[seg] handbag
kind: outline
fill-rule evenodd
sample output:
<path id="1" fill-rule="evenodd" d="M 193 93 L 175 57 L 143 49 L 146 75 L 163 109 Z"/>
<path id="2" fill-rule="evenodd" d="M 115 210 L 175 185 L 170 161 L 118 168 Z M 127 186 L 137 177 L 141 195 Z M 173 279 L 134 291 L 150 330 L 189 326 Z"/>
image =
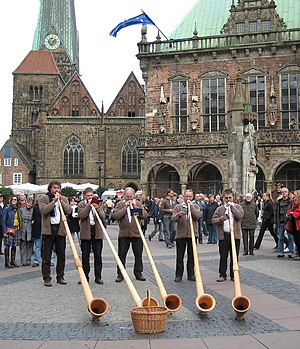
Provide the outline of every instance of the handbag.
<path id="1" fill-rule="evenodd" d="M 284 226 L 284 228 L 288 233 L 293 234 L 294 230 L 293 217 L 292 215 L 290 216 L 289 216 L 287 221 Z"/>
<path id="2" fill-rule="evenodd" d="M 7 227 L 6 232 L 7 235 L 14 236 L 16 235 L 16 229 Z"/>

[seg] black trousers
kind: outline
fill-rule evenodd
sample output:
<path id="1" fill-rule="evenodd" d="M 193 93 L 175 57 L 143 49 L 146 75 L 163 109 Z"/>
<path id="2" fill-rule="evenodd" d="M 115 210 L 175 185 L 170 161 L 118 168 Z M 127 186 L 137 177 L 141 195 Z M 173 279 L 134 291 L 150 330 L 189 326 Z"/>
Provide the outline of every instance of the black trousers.
<path id="1" fill-rule="evenodd" d="M 187 266 L 186 264 L 188 278 L 190 278 L 194 276 L 194 261 L 192 245 L 192 239 L 190 238 L 180 238 L 176 240 L 176 277 L 181 277 L 183 276 L 184 268 L 184 258 L 185 252 L 187 249 Z"/>
<path id="2" fill-rule="evenodd" d="M 254 237 L 255 229 L 242 229 L 243 244 L 244 250 L 245 253 L 252 252 L 253 252 L 254 246 Z"/>
<path id="3" fill-rule="evenodd" d="M 133 253 L 135 258 L 134 267 L 134 275 L 136 276 L 143 272 L 143 267 L 142 257 L 143 249 L 143 243 L 141 238 L 129 237 L 119 237 L 118 240 L 118 255 L 121 261 L 125 268 L 126 262 L 126 257 L 131 243 Z M 118 276 L 122 276 L 122 275 L 118 266 L 117 271 Z"/>
<path id="4" fill-rule="evenodd" d="M 59 228 L 59 224 L 51 225 L 51 235 L 43 235 L 42 254 L 42 275 L 44 280 L 51 280 L 51 257 L 54 246 L 57 257 L 56 270 L 56 275 L 57 279 L 64 277 L 65 261 L 66 237 L 58 235 Z"/>
<path id="5" fill-rule="evenodd" d="M 272 221 L 262 221 L 259 233 L 255 243 L 254 246 L 257 249 L 259 249 L 263 239 L 265 231 L 268 229 L 270 233 L 274 239 L 277 247 L 278 243 L 278 237 L 274 230 Z"/>
<path id="6" fill-rule="evenodd" d="M 224 231 L 224 240 L 219 240 L 219 252 L 220 256 L 219 269 L 219 275 L 225 277 L 226 279 L 227 273 L 227 266 L 228 254 L 230 251 L 230 277 L 232 278 L 234 277 L 233 268 L 232 251 L 231 246 L 231 242 L 230 233 L 225 233 Z M 240 244 L 240 239 L 235 239 L 235 243 L 237 258 L 237 260 L 239 256 Z"/>
<path id="7" fill-rule="evenodd" d="M 103 243 L 103 239 L 95 239 L 95 227 L 91 227 L 91 239 L 89 240 L 81 240 L 82 262 L 83 270 L 88 281 L 89 280 L 90 264 L 90 255 L 91 249 L 92 249 L 94 257 L 94 271 L 95 279 L 101 279 L 102 277 L 102 257 Z"/>

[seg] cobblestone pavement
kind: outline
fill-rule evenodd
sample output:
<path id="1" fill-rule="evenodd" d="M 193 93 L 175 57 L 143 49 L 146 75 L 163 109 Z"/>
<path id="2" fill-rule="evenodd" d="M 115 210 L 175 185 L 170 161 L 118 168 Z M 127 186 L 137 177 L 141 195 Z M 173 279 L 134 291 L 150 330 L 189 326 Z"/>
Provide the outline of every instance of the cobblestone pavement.
<path id="1" fill-rule="evenodd" d="M 9 269 L 4 268 L 4 257 L 0 255 L 0 348 L 46 348 L 52 341 L 64 343 L 62 347 L 85 348 L 107 347 L 108 348 L 129 347 L 121 343 L 129 339 L 131 348 L 167 348 L 180 343 L 199 348 L 226 348 L 237 342 L 247 348 L 289 348 L 294 348 L 300 337 L 300 262 L 287 257 L 278 260 L 272 248 L 274 244 L 267 232 L 261 248 L 252 256 L 240 256 L 239 264 L 242 294 L 250 298 L 251 306 L 244 320 L 235 320 L 235 314 L 231 304 L 234 294 L 234 283 L 228 279 L 222 283 L 217 283 L 219 255 L 217 245 L 206 244 L 198 245 L 200 268 L 205 293 L 212 295 L 216 301 L 216 307 L 207 315 L 200 314 L 195 304 L 197 293 L 195 282 L 188 281 L 185 276 L 182 282 L 174 283 L 175 249 L 167 249 L 163 242 L 158 242 L 156 238 L 148 244 L 167 293 L 175 293 L 181 297 L 183 305 L 180 310 L 168 315 L 165 332 L 157 334 L 138 334 L 134 331 L 130 309 L 136 306 L 125 282 L 115 284 L 116 264 L 107 242 L 104 246 L 103 261 L 103 277 L 104 285 L 98 285 L 93 282 L 93 268 L 90 275 L 90 286 L 94 298 L 104 298 L 110 306 L 108 312 L 97 321 L 92 321 L 82 287 L 76 283 L 79 279 L 69 247 L 67 253 L 66 279 L 68 284 L 64 286 L 55 282 L 55 269 L 53 268 L 53 287 L 48 288 L 43 285 L 40 268 L 24 267 Z M 151 267 L 144 252 L 144 271 L 147 281 L 142 283 L 133 278 L 133 255 L 129 252 L 126 268 L 138 294 L 143 300 L 149 288 L 152 296 L 162 302 Z M 117 225 L 110 225 L 107 229 L 115 246 L 117 242 Z"/>

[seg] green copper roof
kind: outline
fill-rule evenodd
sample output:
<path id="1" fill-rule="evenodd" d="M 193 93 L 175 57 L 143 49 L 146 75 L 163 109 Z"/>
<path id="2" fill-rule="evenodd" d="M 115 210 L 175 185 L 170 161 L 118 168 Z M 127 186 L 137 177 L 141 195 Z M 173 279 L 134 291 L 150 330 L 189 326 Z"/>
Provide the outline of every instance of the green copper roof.
<path id="1" fill-rule="evenodd" d="M 78 34 L 76 26 L 76 21 L 74 0 L 40 0 L 40 9 L 33 41 L 32 50 L 40 50 L 45 38 L 51 27 L 55 28 L 56 32 L 65 48 L 72 63 L 77 63 L 77 68 L 79 68 L 78 47 Z"/>
<path id="2" fill-rule="evenodd" d="M 193 36 L 193 32 L 195 28 L 195 22 L 199 37 L 208 36 L 219 35 L 222 28 L 229 18 L 232 0 L 198 0 L 192 8 L 183 19 L 182 21 L 170 35 L 170 38 L 176 39 L 183 38 L 188 38 Z M 300 0 L 275 0 L 277 7 L 276 9 L 280 17 L 282 17 L 287 26 L 287 29 L 300 28 Z M 237 4 L 237 0 L 235 0 L 235 4 Z"/>

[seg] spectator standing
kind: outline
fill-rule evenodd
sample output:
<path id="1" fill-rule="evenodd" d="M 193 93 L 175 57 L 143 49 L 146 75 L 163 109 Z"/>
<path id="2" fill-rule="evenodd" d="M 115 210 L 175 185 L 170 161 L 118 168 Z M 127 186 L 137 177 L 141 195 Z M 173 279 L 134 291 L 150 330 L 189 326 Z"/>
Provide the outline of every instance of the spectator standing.
<path id="1" fill-rule="evenodd" d="M 159 236 L 158 237 L 159 241 L 163 241 L 163 224 L 162 222 L 163 216 L 162 212 L 160 208 L 160 199 L 156 197 L 153 202 L 152 206 L 152 210 L 151 214 L 153 218 L 154 228 L 154 230 L 148 236 L 149 242 L 155 236 L 157 232 L 159 232 Z"/>
<path id="2" fill-rule="evenodd" d="M 4 239 L 4 243 L 5 249 L 4 248 L 5 258 L 5 267 L 9 268 L 20 267 L 16 262 L 16 249 L 19 245 L 20 239 L 20 231 L 22 228 L 22 219 L 17 196 L 12 196 L 9 201 L 9 205 L 4 208 L 2 220 L 2 226 Z"/>
<path id="3" fill-rule="evenodd" d="M 21 215 L 22 219 L 22 228 L 20 234 L 20 250 L 21 262 L 22 266 L 30 266 L 31 264 L 31 259 L 33 248 L 32 226 L 33 214 L 33 200 L 29 198 L 29 199 L 26 200 L 26 206 L 20 208 Z"/>
<path id="4" fill-rule="evenodd" d="M 39 200 L 38 198 L 33 208 L 32 227 L 33 247 L 34 254 L 32 267 L 37 267 L 40 265 L 41 257 L 42 240 L 41 227 L 41 213 L 39 207 Z"/>
<path id="5" fill-rule="evenodd" d="M 222 282 L 226 280 L 227 276 L 227 265 L 228 255 L 230 252 L 230 277 L 232 281 L 234 281 L 233 262 L 232 256 L 231 239 L 230 226 L 229 215 L 231 212 L 231 217 L 233 224 L 236 254 L 238 260 L 239 255 L 241 234 L 241 220 L 244 214 L 243 209 L 241 205 L 233 203 L 233 193 L 231 189 L 225 189 L 223 197 L 224 204 L 218 207 L 215 212 L 212 219 L 212 224 L 217 224 L 218 228 L 219 252 L 220 256 L 219 267 L 219 277 L 216 282 Z"/>
<path id="6" fill-rule="evenodd" d="M 173 236 L 175 236 L 176 231 L 175 228 L 175 224 L 171 219 L 174 209 L 175 203 L 173 197 L 174 193 L 170 188 L 167 192 L 167 196 L 162 200 L 161 205 L 161 210 L 163 214 L 163 218 L 164 238 L 167 249 L 168 248 L 172 249 L 170 248 L 174 247 L 174 243 Z"/>
<path id="7" fill-rule="evenodd" d="M 205 212 L 206 206 L 204 198 L 204 196 L 201 192 L 200 194 L 195 194 L 195 199 L 193 200 L 193 204 L 197 204 L 198 205 L 200 209 L 201 215 L 199 219 L 198 224 L 199 243 L 202 244 L 203 244 L 203 238 L 204 228 L 203 219 Z"/>
<path id="8" fill-rule="evenodd" d="M 6 205 L 4 203 L 4 198 L 2 193 L 0 193 L 0 255 L 4 255 L 4 253 L 2 249 L 3 233 L 2 225 L 2 221 L 3 211 Z"/>
<path id="9" fill-rule="evenodd" d="M 72 237 L 75 243 L 75 234 L 77 237 L 79 245 L 80 243 L 80 229 L 78 213 L 78 208 L 77 201 L 76 197 L 73 197 L 69 198 L 69 203 L 72 211 L 71 212 L 68 216 L 67 218 L 69 227 Z"/>
<path id="10" fill-rule="evenodd" d="M 285 231 L 284 227 L 287 221 L 287 213 L 291 208 L 292 201 L 289 195 L 289 190 L 284 186 L 281 190 L 281 195 L 277 201 L 275 205 L 275 224 L 277 229 L 278 241 L 278 253 L 277 257 L 280 258 L 284 257 L 284 245 Z M 288 233 L 288 248 L 291 253 L 295 252 L 294 251 L 294 244 L 293 240 L 292 235 Z"/>
<path id="11" fill-rule="evenodd" d="M 268 229 L 274 240 L 276 245 L 275 245 L 274 249 L 278 249 L 278 237 L 274 230 L 274 211 L 273 204 L 271 199 L 271 195 L 269 193 L 265 192 L 263 195 L 263 201 L 262 212 L 261 216 L 262 220 L 258 236 L 254 245 L 254 249 L 259 249 L 261 245 L 264 235 L 265 231 Z"/>
<path id="12" fill-rule="evenodd" d="M 292 204 L 292 209 L 288 210 L 287 215 L 292 217 L 292 221 L 294 222 L 294 230 L 293 235 L 295 244 L 297 248 L 297 251 L 298 255 L 294 257 L 294 260 L 299 261 L 300 261 L 300 190 L 296 190 L 294 193 L 294 196 Z"/>
<path id="13" fill-rule="evenodd" d="M 204 214 L 203 221 L 206 225 L 208 233 L 208 244 L 217 244 L 217 225 L 212 223 L 212 218 L 216 209 L 218 208 L 218 204 L 217 203 L 214 199 L 214 195 L 209 193 L 208 198 L 208 203 L 206 204 L 206 208 Z"/>
<path id="14" fill-rule="evenodd" d="M 241 223 L 243 242 L 244 251 L 243 255 L 254 255 L 254 235 L 257 225 L 257 219 L 259 214 L 259 210 L 257 204 L 253 201 L 253 197 L 251 193 L 247 193 L 244 198 L 245 200 L 241 203 L 244 213 Z"/>

